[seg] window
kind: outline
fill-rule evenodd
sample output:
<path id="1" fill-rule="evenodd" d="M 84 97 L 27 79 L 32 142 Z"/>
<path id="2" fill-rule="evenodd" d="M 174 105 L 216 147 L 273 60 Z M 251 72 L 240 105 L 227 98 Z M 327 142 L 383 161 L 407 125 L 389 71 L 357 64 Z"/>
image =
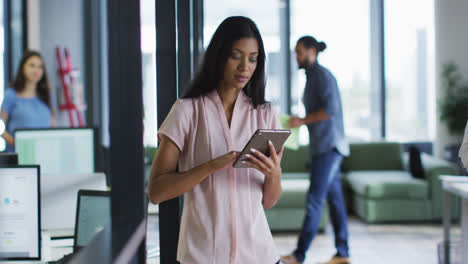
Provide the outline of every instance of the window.
<path id="1" fill-rule="evenodd" d="M 435 123 L 436 119 L 435 108 L 435 55 L 434 47 L 435 43 L 434 30 L 434 1 L 418 0 L 413 1 L 394 0 L 385 2 L 385 58 L 387 102 L 386 108 L 387 124 L 387 136 L 388 140 L 409 141 L 434 140 L 435 135 Z"/>
<path id="2" fill-rule="evenodd" d="M 327 44 L 327 48 L 318 58 L 320 64 L 327 68 L 333 73 L 337 80 L 342 99 L 345 130 L 346 135 L 352 140 L 368 140 L 378 137 L 379 131 L 375 129 L 375 123 L 379 118 L 378 113 L 371 112 L 370 65 L 370 8 L 368 0 L 343 1 L 293 0 L 291 4 L 291 31 L 292 81 L 292 89 L 291 93 L 292 107 L 291 111 L 293 115 L 305 116 L 305 111 L 302 101 L 303 92 L 306 78 L 303 70 L 298 71 L 294 50 L 297 40 L 304 35 L 311 35 L 319 41 L 323 41 Z M 308 143 L 307 129 L 301 126 L 300 143 L 304 144 Z"/>
<path id="3" fill-rule="evenodd" d="M 143 141 L 144 147 L 157 147 L 158 142 L 157 137 L 157 104 L 156 73 L 156 9 L 154 0 L 140 0 L 141 46 L 142 57 L 143 107 Z M 147 259 L 147 263 L 160 263 L 159 254 L 160 237 L 159 226 L 159 206 L 149 203 L 147 213 L 147 235 L 151 236 L 146 241 Z M 151 159 L 145 158 L 145 187 L 148 181 Z M 151 153 L 148 157 L 152 157 Z"/>
<path id="4" fill-rule="evenodd" d="M 144 146 L 150 146 L 157 147 L 157 117 L 156 86 L 156 70 L 155 65 L 156 41 L 155 18 L 155 0 L 141 0 L 140 8 L 141 18 L 141 39 L 142 61 L 143 88 L 144 120 Z"/>
<path id="5" fill-rule="evenodd" d="M 233 2 L 229 0 L 204 0 L 204 40 L 206 47 L 210 40 L 216 29 L 223 20 L 230 16 L 245 16 L 251 18 L 257 25 L 262 37 L 267 58 L 266 68 L 267 72 L 266 100 L 270 101 L 284 112 L 286 112 L 287 103 L 282 96 L 286 91 L 286 87 L 283 87 L 284 80 L 286 75 L 282 67 L 280 49 L 280 23 L 284 23 L 280 16 L 280 8 L 284 8 L 284 4 L 279 0 L 274 1 L 270 0 L 261 0 L 257 1 L 243 0 Z"/>

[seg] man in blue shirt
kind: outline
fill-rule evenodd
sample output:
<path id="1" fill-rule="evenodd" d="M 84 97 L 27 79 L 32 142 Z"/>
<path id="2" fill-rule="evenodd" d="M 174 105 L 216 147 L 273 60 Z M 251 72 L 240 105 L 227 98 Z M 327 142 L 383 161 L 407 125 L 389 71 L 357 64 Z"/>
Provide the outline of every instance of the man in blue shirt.
<path id="1" fill-rule="evenodd" d="M 326 48 L 326 43 L 318 42 L 312 36 L 304 36 L 298 40 L 296 47 L 296 57 L 299 68 L 305 70 L 307 80 L 303 98 L 306 114 L 305 118 L 291 117 L 289 121 L 290 127 L 296 127 L 307 124 L 310 140 L 311 167 L 310 172 L 310 185 L 307 195 L 306 213 L 296 250 L 290 255 L 281 257 L 282 262 L 289 264 L 295 264 L 304 262 L 306 253 L 317 232 L 320 221 L 320 217 L 325 199 L 329 204 L 330 216 L 335 236 L 336 254 L 327 264 L 349 264 L 348 230 L 346 209 L 340 179 L 340 168 L 343 157 L 349 155 L 349 146 L 344 133 L 343 115 L 341 101 L 336 79 L 329 70 L 320 65 L 317 60 L 317 55 Z"/>

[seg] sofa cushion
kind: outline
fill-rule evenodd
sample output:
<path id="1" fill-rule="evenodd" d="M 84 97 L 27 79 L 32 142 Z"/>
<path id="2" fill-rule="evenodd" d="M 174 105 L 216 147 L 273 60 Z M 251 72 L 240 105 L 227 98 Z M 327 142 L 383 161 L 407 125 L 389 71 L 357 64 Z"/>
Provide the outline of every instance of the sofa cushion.
<path id="1" fill-rule="evenodd" d="M 381 170 L 403 170 L 402 150 L 400 143 L 388 142 L 375 142 L 371 143 L 356 143 L 350 144 L 350 155 L 343 160 L 342 167 L 342 171 Z"/>
<path id="2" fill-rule="evenodd" d="M 299 231 L 301 230 L 305 215 L 305 208 L 275 208 L 271 209 L 265 210 L 265 214 L 267 218 L 269 226 L 272 231 Z M 323 209 L 321 216 L 319 227 L 319 231 L 325 231 L 328 224 L 329 218 L 327 203 L 325 203 Z"/>
<path id="3" fill-rule="evenodd" d="M 275 208 L 300 208 L 304 209 L 305 207 L 306 194 L 309 187 L 309 180 L 306 178 L 293 178 L 295 177 L 285 178 L 284 174 L 281 182 L 282 186 L 282 194 L 275 206 Z"/>
<path id="4" fill-rule="evenodd" d="M 430 220 L 431 218 L 431 203 L 429 199 L 401 199 L 397 198 L 381 199 L 365 198 L 359 195 L 353 195 L 354 212 L 368 223 L 385 222 L 413 221 Z"/>
<path id="5" fill-rule="evenodd" d="M 372 198 L 407 198 L 428 199 L 428 185 L 426 181 L 419 179 L 413 178 L 409 172 L 405 171 L 354 171 L 346 174 L 346 179 L 354 193 L 356 193 L 362 196 Z"/>

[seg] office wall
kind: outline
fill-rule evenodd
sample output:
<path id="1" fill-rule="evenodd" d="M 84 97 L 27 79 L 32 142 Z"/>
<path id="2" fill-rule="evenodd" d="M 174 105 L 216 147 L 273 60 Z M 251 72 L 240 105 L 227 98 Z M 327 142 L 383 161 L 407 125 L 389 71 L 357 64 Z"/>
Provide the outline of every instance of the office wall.
<path id="1" fill-rule="evenodd" d="M 32 8 L 37 5 L 39 10 L 33 13 L 39 14 L 39 18 L 34 19 L 40 21 L 39 26 L 39 49 L 44 58 L 48 72 L 53 93 L 56 99 L 61 91 L 60 77 L 58 74 L 57 62 L 55 49 L 57 45 L 68 47 L 71 56 L 72 66 L 80 70 L 81 74 L 81 82 L 85 84 L 85 54 L 84 41 L 83 0 L 37 0 L 38 4 L 29 6 Z M 69 124 L 67 116 L 63 113 L 58 113 L 56 118 L 57 126 L 65 126 Z M 53 99 L 55 106 L 60 103 Z M 35 35 L 31 31 L 28 36 Z M 35 43 L 33 39 L 28 43 Z M 37 2 L 34 0 L 28 0 L 31 2 Z"/>
<path id="2" fill-rule="evenodd" d="M 440 98 L 445 92 L 441 85 L 440 73 L 442 69 L 442 65 L 449 61 L 455 62 L 459 67 L 460 71 L 463 75 L 464 81 L 468 81 L 468 53 L 466 49 L 468 46 L 468 31 L 465 29 L 468 24 L 468 1 L 464 0 L 435 0 L 435 27 L 436 67 L 436 98 Z M 444 151 L 443 149 L 446 144 L 461 142 L 461 138 L 450 135 L 444 125 L 438 119 L 438 110 L 437 112 L 435 154 L 442 157 Z"/>

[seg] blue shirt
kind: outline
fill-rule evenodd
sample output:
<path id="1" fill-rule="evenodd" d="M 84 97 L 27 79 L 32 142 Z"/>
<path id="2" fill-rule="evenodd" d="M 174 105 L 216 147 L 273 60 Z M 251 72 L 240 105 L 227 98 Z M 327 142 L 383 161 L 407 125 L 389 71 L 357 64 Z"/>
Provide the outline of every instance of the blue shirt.
<path id="1" fill-rule="evenodd" d="M 1 108 L 8 113 L 8 120 L 6 126 L 7 132 L 13 136 L 16 129 L 25 128 L 50 128 L 51 124 L 51 112 L 48 106 L 38 97 L 26 98 L 18 96 L 15 90 L 11 88 L 6 88 L 4 98 Z M 10 152 L 14 151 L 14 147 L 9 145 L 7 147 L 7 151 Z"/>
<path id="2" fill-rule="evenodd" d="M 345 136 L 344 129 L 343 117 L 341 100 L 337 82 L 335 78 L 330 71 L 316 62 L 306 70 L 306 86 L 304 92 L 303 101 L 307 115 L 322 109 L 328 114 L 329 119 L 307 125 L 309 131 L 310 143 L 310 151 L 311 155 L 316 155 L 328 152 L 336 148 L 339 153 L 345 156 L 349 156 L 349 145 Z"/>

